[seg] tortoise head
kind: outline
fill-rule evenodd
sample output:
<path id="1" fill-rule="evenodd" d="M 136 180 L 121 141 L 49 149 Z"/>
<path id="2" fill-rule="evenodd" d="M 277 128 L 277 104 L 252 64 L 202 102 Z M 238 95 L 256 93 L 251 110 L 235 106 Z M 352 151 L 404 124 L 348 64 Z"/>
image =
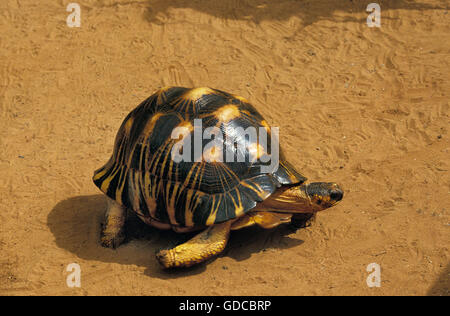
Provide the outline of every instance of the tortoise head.
<path id="1" fill-rule="evenodd" d="M 299 187 L 301 191 L 301 198 L 305 197 L 310 200 L 311 207 L 313 211 L 319 211 L 333 206 L 343 199 L 343 191 L 336 183 L 326 182 L 316 182 L 314 183 L 307 184 Z"/>
<path id="2" fill-rule="evenodd" d="M 295 185 L 282 188 L 273 194 L 267 199 L 261 203 L 259 203 L 254 210 L 269 210 L 287 213 L 314 213 L 331 207 L 338 203 L 343 197 L 343 191 L 336 183 L 320 182 L 315 182 L 315 183 Z"/>

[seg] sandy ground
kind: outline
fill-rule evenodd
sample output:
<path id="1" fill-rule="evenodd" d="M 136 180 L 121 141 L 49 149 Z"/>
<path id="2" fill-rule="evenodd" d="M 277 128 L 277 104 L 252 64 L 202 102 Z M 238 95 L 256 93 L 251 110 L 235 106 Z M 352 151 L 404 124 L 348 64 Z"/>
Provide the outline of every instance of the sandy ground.
<path id="1" fill-rule="evenodd" d="M 411 1 L 401 0 L 381 1 L 381 28 L 369 28 L 366 23 L 368 1 L 296 0 L 174 0 L 81 0 L 81 28 L 67 27 L 66 0 L 1 0 L 0 5 L 0 295 L 374 295 L 449 295 L 450 195 L 450 144 L 449 139 L 450 47 L 448 1 L 430 0 Z M 185 271 L 165 273 L 156 262 L 154 251 L 177 242 L 180 236 L 135 224 L 136 232 L 129 242 L 116 250 L 103 249 L 98 243 L 101 218 L 107 202 L 91 181 L 93 171 L 109 159 L 116 131 L 127 113 L 158 88 L 165 85 L 210 86 L 247 97 L 273 126 L 280 126 L 281 143 L 290 161 L 312 181 L 338 181 L 347 192 L 341 204 L 320 214 L 313 226 L 294 232 L 287 227 L 266 231 L 255 228 L 233 232 L 227 252 L 211 262 Z M 68 288 L 66 266 L 77 262 L 81 268 L 81 288 Z M 381 288 L 369 288 L 366 283 L 368 264 L 377 263 L 381 268 Z"/>

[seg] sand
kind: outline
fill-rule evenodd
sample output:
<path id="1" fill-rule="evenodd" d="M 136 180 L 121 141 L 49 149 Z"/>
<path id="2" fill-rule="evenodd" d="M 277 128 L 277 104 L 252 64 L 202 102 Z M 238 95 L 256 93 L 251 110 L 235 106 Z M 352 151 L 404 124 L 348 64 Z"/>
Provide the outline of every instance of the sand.
<path id="1" fill-rule="evenodd" d="M 0 1 L 0 295 L 449 295 L 450 195 L 449 93 L 450 51 L 448 0 L 381 1 L 381 28 L 366 25 L 368 1 L 294 0 L 271 1 L 257 0 L 174 0 L 81 0 L 81 28 L 70 28 L 66 25 L 68 0 L 4 0 Z M 237 94 L 249 99 L 271 125 L 279 127 L 282 147 L 290 161 L 312 181 L 337 181 L 345 190 L 345 197 L 337 207 L 320 213 L 312 226 L 295 231 L 283 226 L 270 231 L 254 228 L 233 232 L 228 249 L 214 261 L 188 270 L 168 273 L 162 270 L 155 259 L 155 250 L 179 243 L 179 235 L 134 224 L 137 231 L 128 243 L 113 251 L 99 246 L 100 223 L 107 202 L 91 180 L 93 171 L 103 165 L 110 156 L 116 132 L 126 114 L 158 88 L 166 85 L 209 86 Z M 66 281 L 68 264 L 77 263 L 81 268 L 81 288 L 68 288 Z M 374 262 L 381 267 L 381 287 L 367 286 L 367 266 Z"/>

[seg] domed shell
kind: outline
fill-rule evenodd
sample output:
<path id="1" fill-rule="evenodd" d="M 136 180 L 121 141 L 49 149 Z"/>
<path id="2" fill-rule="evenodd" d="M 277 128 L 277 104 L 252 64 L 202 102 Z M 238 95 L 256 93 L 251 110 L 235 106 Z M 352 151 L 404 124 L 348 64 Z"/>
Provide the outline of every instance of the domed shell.
<path id="1" fill-rule="evenodd" d="M 269 196 L 280 186 L 304 182 L 306 178 L 301 175 L 284 159 L 280 148 L 278 169 L 273 172 L 262 172 L 264 166 L 268 166 L 259 159 L 249 159 L 261 157 L 261 151 L 271 152 L 271 130 L 263 118 L 250 103 L 243 98 L 213 88 L 198 88 L 168 87 L 159 90 L 128 114 L 118 131 L 112 156 L 105 166 L 95 171 L 93 178 L 94 183 L 108 196 L 124 206 L 135 211 L 141 216 L 177 227 L 207 226 L 226 221 L 243 215 Z M 267 148 L 262 148 L 247 133 L 249 127 L 256 131 L 257 139 L 267 132 Z M 185 145 L 178 153 L 187 159 L 177 161 L 172 154 L 174 146 Z M 200 151 L 196 150 L 196 139 L 200 139 Z M 212 132 L 209 139 L 204 139 L 207 130 Z M 234 156 L 234 160 L 226 159 L 228 154 Z M 184 131 L 182 135 L 175 133 L 177 131 Z"/>

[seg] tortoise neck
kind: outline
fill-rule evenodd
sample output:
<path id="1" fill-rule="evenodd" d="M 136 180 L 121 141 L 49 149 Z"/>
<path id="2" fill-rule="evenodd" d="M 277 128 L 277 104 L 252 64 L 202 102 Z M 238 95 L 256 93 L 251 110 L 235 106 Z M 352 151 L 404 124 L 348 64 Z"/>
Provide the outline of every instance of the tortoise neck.
<path id="1" fill-rule="evenodd" d="M 312 207 L 311 202 L 306 192 L 306 185 L 302 185 L 298 186 L 292 187 L 287 187 L 281 188 L 275 192 L 268 198 L 264 202 L 258 203 L 254 210 L 257 211 L 275 211 L 291 213 L 303 213 L 312 211 Z"/>

